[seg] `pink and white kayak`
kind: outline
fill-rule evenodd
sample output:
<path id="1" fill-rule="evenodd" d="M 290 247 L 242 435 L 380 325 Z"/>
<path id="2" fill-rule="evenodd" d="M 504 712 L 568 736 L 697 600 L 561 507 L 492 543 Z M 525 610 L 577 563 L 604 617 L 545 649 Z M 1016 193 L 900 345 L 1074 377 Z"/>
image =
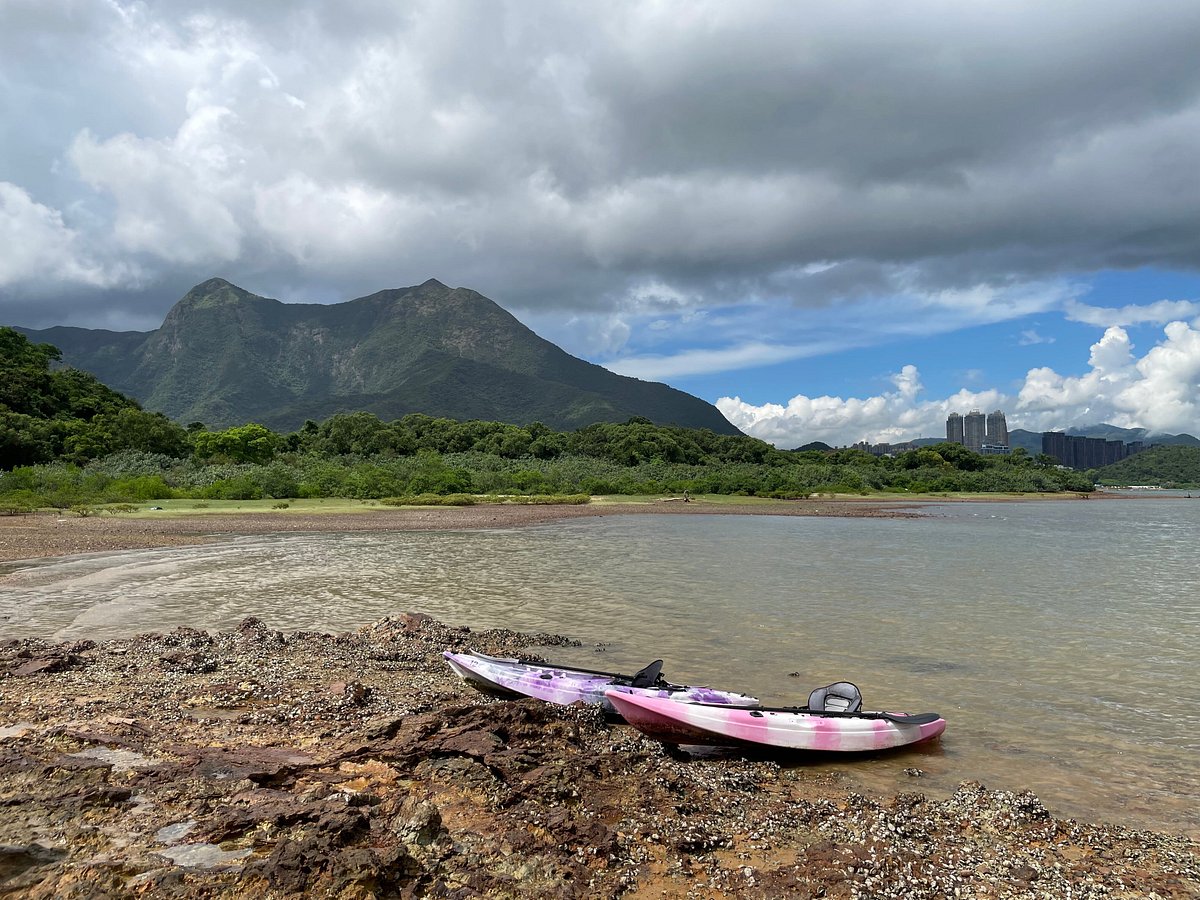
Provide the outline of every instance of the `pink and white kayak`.
<path id="1" fill-rule="evenodd" d="M 805 708 L 738 707 L 703 703 L 680 703 L 610 690 L 606 696 L 623 719 L 650 737 L 671 744 L 699 744 L 725 746 L 752 745 L 789 750 L 847 752 L 869 752 L 911 745 L 938 737 L 946 727 L 946 721 L 935 713 L 912 715 L 882 712 L 850 712 L 816 711 Z"/>
<path id="2" fill-rule="evenodd" d="M 443 656 L 454 672 L 474 687 L 488 693 L 506 697 L 526 696 L 562 705 L 578 702 L 602 706 L 609 712 L 614 712 L 613 705 L 606 696 L 608 691 L 673 702 L 680 701 L 758 706 L 757 698 L 744 694 L 701 686 L 676 685 L 664 680 L 660 675 L 662 660 L 657 660 L 634 675 L 595 671 L 516 659 L 495 657 L 476 652 L 459 653 L 444 651 Z"/>

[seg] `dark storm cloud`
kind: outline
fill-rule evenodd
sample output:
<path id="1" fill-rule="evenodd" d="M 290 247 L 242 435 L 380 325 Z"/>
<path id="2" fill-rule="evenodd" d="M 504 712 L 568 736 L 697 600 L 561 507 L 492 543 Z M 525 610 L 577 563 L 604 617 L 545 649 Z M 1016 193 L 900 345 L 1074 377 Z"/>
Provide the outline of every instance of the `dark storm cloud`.
<path id="1" fill-rule="evenodd" d="M 790 305 L 819 306 L 922 293 L 964 297 L 981 284 L 1003 305 L 1003 288 L 1082 271 L 1151 265 L 1195 269 L 1200 262 L 1200 53 L 1200 6 L 1174 3 L 838 4 L 619 3 L 605 4 L 447 3 L 154 3 L 9 0 L 0 9 L 0 298 L 7 322 L 150 326 L 189 285 L 217 274 L 281 299 L 330 301 L 436 277 L 528 310 L 644 311 L 663 301 L 703 308 L 744 297 Z"/>

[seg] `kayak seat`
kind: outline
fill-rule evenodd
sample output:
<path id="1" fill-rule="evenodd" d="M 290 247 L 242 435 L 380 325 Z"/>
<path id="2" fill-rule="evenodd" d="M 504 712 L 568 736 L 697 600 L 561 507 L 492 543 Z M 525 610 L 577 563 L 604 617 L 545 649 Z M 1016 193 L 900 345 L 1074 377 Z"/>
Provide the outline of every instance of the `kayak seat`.
<path id="1" fill-rule="evenodd" d="M 810 694 L 807 708 L 814 711 L 855 713 L 861 710 L 861 693 L 855 684 L 847 682 L 839 682 L 813 690 Z"/>
<path id="2" fill-rule="evenodd" d="M 659 659 L 654 661 L 633 675 L 630 682 L 632 687 L 643 688 L 648 688 L 655 684 L 659 679 L 664 660 Z"/>

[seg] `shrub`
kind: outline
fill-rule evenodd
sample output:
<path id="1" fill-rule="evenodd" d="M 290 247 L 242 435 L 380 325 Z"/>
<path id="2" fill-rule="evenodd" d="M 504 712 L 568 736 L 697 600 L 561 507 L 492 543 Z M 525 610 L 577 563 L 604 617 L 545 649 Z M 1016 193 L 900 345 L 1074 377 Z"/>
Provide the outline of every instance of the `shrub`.
<path id="1" fill-rule="evenodd" d="M 202 490 L 202 496 L 212 499 L 237 500 L 243 500 L 262 499 L 264 495 L 263 488 L 248 476 L 240 476 L 235 478 L 220 480 Z"/>
<path id="2" fill-rule="evenodd" d="M 141 502 L 173 498 L 176 494 L 165 482 L 160 474 L 116 479 L 103 489 L 102 495 L 105 500 L 120 502 Z"/>
<path id="3" fill-rule="evenodd" d="M 277 499 L 298 497 L 300 488 L 297 478 L 297 474 L 291 466 L 279 461 L 274 461 L 267 465 L 259 468 L 252 473 L 248 473 L 260 486 L 265 496 Z"/>
<path id="4" fill-rule="evenodd" d="M 119 479 L 150 475 L 159 475 L 179 462 L 179 460 L 166 454 L 145 452 L 136 450 L 123 450 L 90 462 L 86 465 L 86 471 L 102 474 L 115 479 Z"/>
<path id="5" fill-rule="evenodd" d="M 409 495 L 381 499 L 382 504 L 392 506 L 471 506 L 476 504 L 477 498 L 471 495 L 461 494 L 439 494 L 423 493 L 425 494 Z"/>

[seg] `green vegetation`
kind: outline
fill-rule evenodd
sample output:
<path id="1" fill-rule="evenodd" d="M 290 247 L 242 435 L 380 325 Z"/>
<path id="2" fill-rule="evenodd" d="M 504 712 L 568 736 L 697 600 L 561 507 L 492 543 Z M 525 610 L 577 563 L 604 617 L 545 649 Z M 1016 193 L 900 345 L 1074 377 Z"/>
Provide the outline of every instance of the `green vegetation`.
<path id="1" fill-rule="evenodd" d="M 1107 485 L 1155 485 L 1167 488 L 1200 488 L 1200 447 L 1175 445 L 1154 447 L 1094 472 L 1096 483 Z"/>
<path id="2" fill-rule="evenodd" d="M 1019 450 L 1008 457 L 983 457 L 955 444 L 938 444 L 890 458 L 878 458 L 858 449 L 783 451 L 755 438 L 655 424 L 639 416 L 620 424 L 598 423 L 573 431 L 556 431 L 540 423 L 521 426 L 489 421 L 459 421 L 414 413 L 388 423 L 366 412 L 340 414 L 284 434 L 253 423 L 212 431 L 197 422 L 185 429 L 158 414 L 149 413 L 80 372 L 50 369 L 58 353 L 47 345 L 34 345 L 12 329 L 0 329 L 0 372 L 7 386 L 0 395 L 0 510 L 17 512 L 42 506 L 91 512 L 94 506 L 194 500 L 193 508 L 233 501 L 335 498 L 403 504 L 463 504 L 485 502 L 580 502 L 593 495 L 716 495 L 792 499 L 827 494 L 1088 491 L 1091 479 Z"/>
<path id="3" fill-rule="evenodd" d="M 179 456 L 190 451 L 186 431 L 161 414 L 145 412 L 134 402 L 104 385 L 91 375 L 72 369 L 52 369 L 51 364 L 61 359 L 59 351 L 49 344 L 34 344 L 12 328 L 0 327 L 0 469 L 57 461 L 83 462 L 119 451 L 132 450 Z"/>

